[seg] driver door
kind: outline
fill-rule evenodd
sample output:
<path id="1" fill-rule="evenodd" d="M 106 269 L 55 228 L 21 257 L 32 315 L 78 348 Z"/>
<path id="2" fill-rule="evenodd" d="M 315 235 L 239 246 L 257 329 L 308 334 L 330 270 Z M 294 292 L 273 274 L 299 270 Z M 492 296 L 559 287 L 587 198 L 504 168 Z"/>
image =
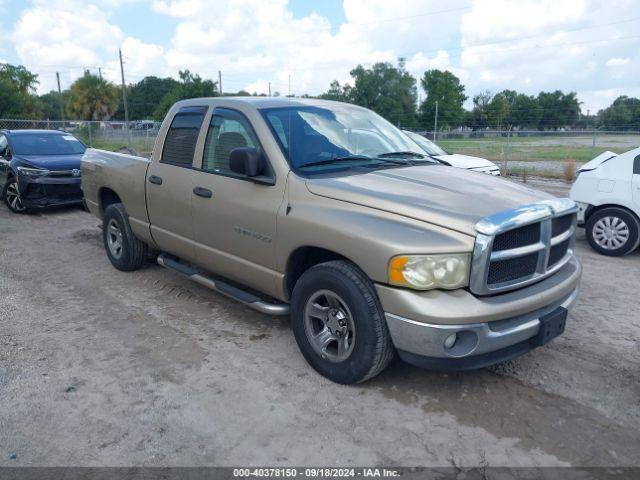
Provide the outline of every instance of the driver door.
<path id="1" fill-rule="evenodd" d="M 247 147 L 261 149 L 259 140 L 249 120 L 240 112 L 225 108 L 215 108 L 208 129 L 200 168 L 194 171 L 195 189 L 192 198 L 192 209 L 197 263 L 211 271 L 266 293 L 274 294 L 277 280 L 275 247 L 277 213 L 284 200 L 285 178 L 274 178 L 274 185 L 259 184 L 233 173 L 229 164 L 230 154 L 233 149 Z M 266 169 L 272 176 L 272 168 L 267 164 Z"/>

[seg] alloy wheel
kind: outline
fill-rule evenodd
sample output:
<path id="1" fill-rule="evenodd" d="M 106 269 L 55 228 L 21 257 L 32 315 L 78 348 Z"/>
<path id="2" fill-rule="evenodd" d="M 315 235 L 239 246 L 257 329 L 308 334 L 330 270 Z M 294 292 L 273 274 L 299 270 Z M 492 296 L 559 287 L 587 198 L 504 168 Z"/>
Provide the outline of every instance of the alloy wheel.
<path id="1" fill-rule="evenodd" d="M 17 212 L 22 212 L 26 210 L 19 191 L 17 182 L 13 181 L 7 186 L 6 193 L 6 200 L 13 210 Z"/>
<path id="2" fill-rule="evenodd" d="M 334 292 L 327 290 L 320 290 L 313 294 L 306 303 L 304 318 L 304 327 L 307 338 L 314 351 L 323 358 L 334 363 L 345 361 L 351 354 L 355 344 L 355 325 L 349 309 L 343 299 Z"/>
<path id="3" fill-rule="evenodd" d="M 115 259 L 119 259 L 122 255 L 123 245 L 123 239 L 122 232 L 118 224 L 115 219 L 110 219 L 107 225 L 107 243 L 109 250 L 111 254 Z"/>

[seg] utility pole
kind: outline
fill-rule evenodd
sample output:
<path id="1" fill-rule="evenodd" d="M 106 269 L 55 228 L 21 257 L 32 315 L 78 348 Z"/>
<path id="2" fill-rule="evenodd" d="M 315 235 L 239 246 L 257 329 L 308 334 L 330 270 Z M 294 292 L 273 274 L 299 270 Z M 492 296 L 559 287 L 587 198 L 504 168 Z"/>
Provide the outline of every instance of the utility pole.
<path id="1" fill-rule="evenodd" d="M 271 82 L 268 82 L 268 96 L 271 97 Z"/>
<path id="2" fill-rule="evenodd" d="M 288 79 L 288 89 L 289 91 L 288 96 L 291 97 L 291 74 L 289 74 Z"/>
<path id="3" fill-rule="evenodd" d="M 219 75 L 219 91 L 221 97 L 223 95 L 222 80 L 221 70 L 220 69 L 218 73 Z"/>
<path id="4" fill-rule="evenodd" d="M 59 72 L 56 72 L 57 83 L 59 96 L 60 117 L 61 121 L 65 122 L 64 121 L 64 115 L 63 102 L 61 93 L 61 89 Z"/>
<path id="5" fill-rule="evenodd" d="M 129 129 L 129 120 L 128 107 L 126 93 L 126 88 L 124 72 L 122 56 L 121 49 L 119 49 L 119 56 L 121 72 L 122 86 L 123 99 L 125 115 L 125 127 L 127 131 L 127 136 L 129 141 L 128 131 Z"/>
<path id="6" fill-rule="evenodd" d="M 435 112 L 434 131 L 434 141 L 438 140 L 437 139 L 437 130 L 438 112 L 438 101 L 436 101 L 435 104 Z"/>
<path id="7" fill-rule="evenodd" d="M 101 67 L 98 67 L 99 72 L 99 76 L 100 80 L 102 80 L 102 76 Z"/>

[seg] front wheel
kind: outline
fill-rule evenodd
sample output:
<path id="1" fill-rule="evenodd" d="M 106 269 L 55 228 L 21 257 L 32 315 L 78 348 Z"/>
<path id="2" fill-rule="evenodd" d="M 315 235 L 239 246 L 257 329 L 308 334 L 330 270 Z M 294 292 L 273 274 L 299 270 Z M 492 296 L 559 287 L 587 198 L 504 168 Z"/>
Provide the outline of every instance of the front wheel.
<path id="1" fill-rule="evenodd" d="M 362 382 L 380 373 L 387 365 L 393 356 L 394 351 L 382 309 L 372 283 L 363 272 L 354 265 L 345 261 L 332 261 L 317 265 L 306 271 L 295 285 L 291 303 L 293 329 L 297 344 L 308 363 L 322 375 L 337 383 L 350 384 Z"/>
<path id="2" fill-rule="evenodd" d="M 113 266 L 122 271 L 132 271 L 140 268 L 145 262 L 147 255 L 147 245 L 139 240 L 132 232 L 124 206 L 120 203 L 110 205 L 105 209 L 103 225 L 103 240 L 107 255 Z"/>
<path id="3" fill-rule="evenodd" d="M 637 248 L 640 238 L 639 234 L 640 226 L 636 217 L 629 212 L 621 208 L 611 207 L 596 211 L 590 216 L 586 224 L 586 233 L 587 239 L 592 248 L 601 254 L 609 256 L 620 256 L 625 255 Z"/>
<path id="4" fill-rule="evenodd" d="M 6 182 L 2 192 L 5 203 L 11 212 L 19 214 L 27 212 L 27 209 L 23 202 L 21 194 L 19 190 L 18 184 L 15 178 L 10 178 Z"/>

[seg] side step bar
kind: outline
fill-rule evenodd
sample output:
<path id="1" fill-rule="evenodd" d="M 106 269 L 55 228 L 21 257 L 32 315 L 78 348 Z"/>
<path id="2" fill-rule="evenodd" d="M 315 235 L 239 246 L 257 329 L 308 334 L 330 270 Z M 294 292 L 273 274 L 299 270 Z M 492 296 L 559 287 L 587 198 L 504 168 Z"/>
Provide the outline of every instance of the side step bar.
<path id="1" fill-rule="evenodd" d="M 162 266 L 178 273 L 204 286 L 240 302 L 253 309 L 265 314 L 277 316 L 289 315 L 290 310 L 290 305 L 282 303 L 268 303 L 255 295 L 217 279 L 215 280 L 204 275 L 197 270 L 179 261 L 176 257 L 163 253 L 158 256 L 157 263 Z"/>

